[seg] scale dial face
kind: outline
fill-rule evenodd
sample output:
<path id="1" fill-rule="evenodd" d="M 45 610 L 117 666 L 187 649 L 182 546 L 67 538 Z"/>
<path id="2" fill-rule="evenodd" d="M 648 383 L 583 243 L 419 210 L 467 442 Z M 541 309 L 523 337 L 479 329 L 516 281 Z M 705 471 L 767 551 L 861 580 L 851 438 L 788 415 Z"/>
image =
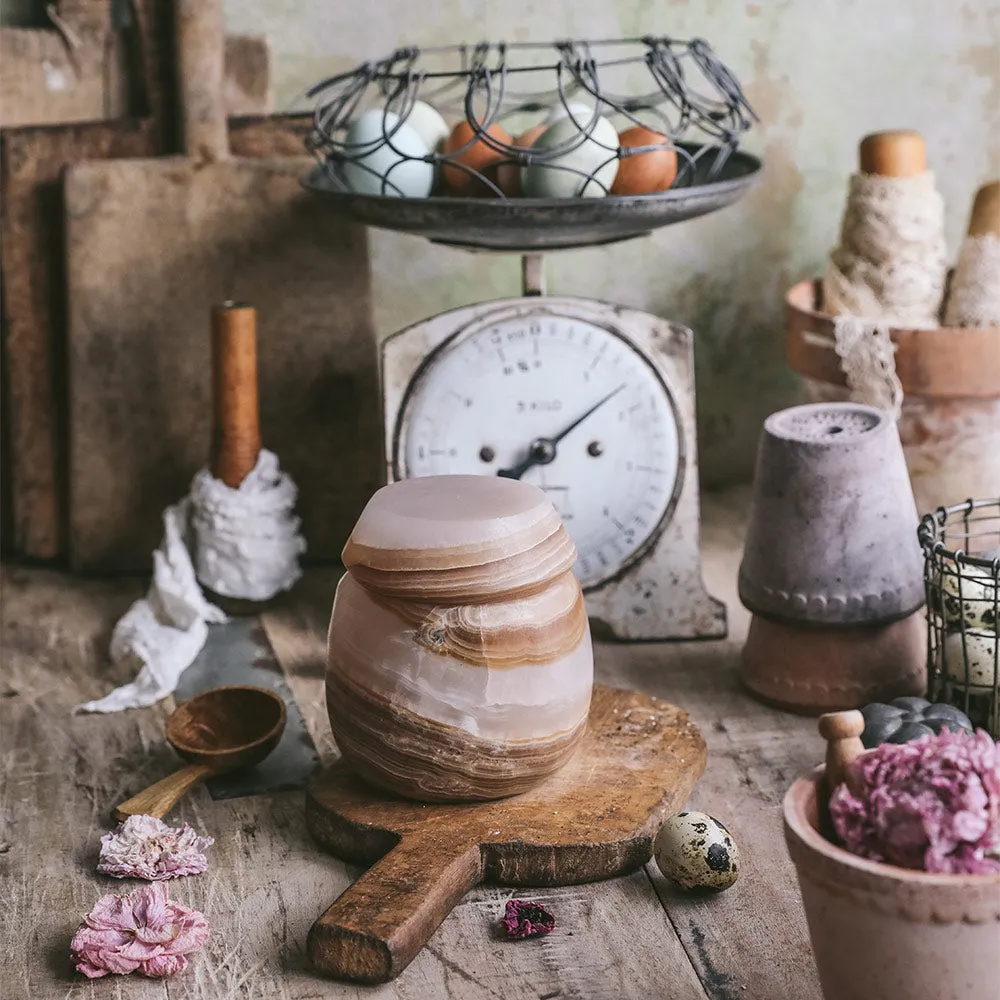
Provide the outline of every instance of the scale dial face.
<path id="1" fill-rule="evenodd" d="M 408 390 L 394 434 L 394 471 L 397 478 L 450 474 L 508 475 L 539 486 L 551 498 L 579 551 L 576 573 L 585 589 L 592 589 L 615 577 L 645 553 L 669 520 L 682 482 L 681 433 L 671 391 L 651 363 L 617 330 L 574 316 L 556 314 L 539 308 L 487 317 L 443 342 L 427 359 Z"/>

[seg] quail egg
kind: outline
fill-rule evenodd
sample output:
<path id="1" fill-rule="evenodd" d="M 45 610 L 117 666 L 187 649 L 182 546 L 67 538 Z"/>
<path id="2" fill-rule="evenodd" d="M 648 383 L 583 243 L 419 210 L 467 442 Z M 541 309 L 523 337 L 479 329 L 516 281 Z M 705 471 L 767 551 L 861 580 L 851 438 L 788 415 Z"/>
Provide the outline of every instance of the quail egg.
<path id="1" fill-rule="evenodd" d="M 688 890 L 699 889 L 722 891 L 732 886 L 738 878 L 740 861 L 738 847 L 726 827 L 718 820 L 703 812 L 680 812 L 663 823 L 654 841 L 654 857 L 661 872 L 670 881 Z"/>
<path id="2" fill-rule="evenodd" d="M 952 683 L 962 688 L 989 690 L 993 688 L 995 672 L 998 666 L 998 645 L 1000 637 L 992 631 L 966 629 L 964 635 L 959 632 L 950 634 L 946 637 L 943 648 L 945 668 L 948 676 Z"/>
<path id="3" fill-rule="evenodd" d="M 978 628 L 997 628 L 997 581 L 990 569 L 972 565 L 962 567 L 960 580 L 957 568 L 949 561 L 941 578 L 942 603 L 946 620 L 951 624 L 957 625 L 964 619 L 967 627 Z"/>

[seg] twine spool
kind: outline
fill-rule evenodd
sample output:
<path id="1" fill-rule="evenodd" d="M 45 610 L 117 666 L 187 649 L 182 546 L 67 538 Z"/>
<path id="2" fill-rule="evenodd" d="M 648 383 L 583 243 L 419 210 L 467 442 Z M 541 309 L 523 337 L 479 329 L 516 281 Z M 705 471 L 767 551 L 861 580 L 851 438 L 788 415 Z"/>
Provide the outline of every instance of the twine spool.
<path id="1" fill-rule="evenodd" d="M 895 371 L 889 328 L 927 329 L 936 327 L 946 280 L 947 267 L 943 201 L 935 186 L 933 173 L 927 170 L 924 141 L 916 132 L 882 132 L 865 137 L 859 148 L 860 172 L 851 177 L 838 245 L 831 251 L 823 281 L 824 310 L 838 316 L 835 328 L 836 345 L 854 400 L 887 409 L 898 418 L 902 403 L 902 389 Z"/>
<path id="2" fill-rule="evenodd" d="M 951 285 L 945 316 L 945 325 L 956 327 L 1000 327 L 1000 181 L 994 181 L 980 188 L 974 201 L 967 233 L 959 254 Z"/>

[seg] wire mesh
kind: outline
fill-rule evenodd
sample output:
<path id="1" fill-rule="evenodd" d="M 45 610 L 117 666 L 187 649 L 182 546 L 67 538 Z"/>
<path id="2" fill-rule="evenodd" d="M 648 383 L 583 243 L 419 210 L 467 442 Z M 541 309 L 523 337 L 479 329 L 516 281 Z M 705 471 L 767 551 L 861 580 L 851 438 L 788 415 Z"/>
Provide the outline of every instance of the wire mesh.
<path id="1" fill-rule="evenodd" d="M 951 703 L 966 713 L 975 724 L 988 730 L 994 738 L 1000 738 L 1000 499 L 969 500 L 961 504 L 941 508 L 923 518 L 918 532 L 925 559 L 925 584 L 927 597 L 929 698 Z"/>
<path id="2" fill-rule="evenodd" d="M 736 78 L 702 39 L 684 41 L 658 36 L 627 39 L 567 40 L 544 43 L 495 43 L 398 49 L 387 57 L 319 82 L 307 94 L 315 102 L 314 127 L 307 145 L 324 167 L 348 191 L 361 172 L 381 195 L 406 196 L 409 190 L 402 180 L 409 164 L 421 162 L 434 166 L 431 194 L 451 194 L 443 177 L 459 178 L 452 187 L 481 196 L 513 198 L 518 185 L 501 181 L 502 165 L 518 171 L 535 165 L 573 177 L 573 194 L 611 194 L 610 165 L 634 156 L 670 150 L 677 156 L 677 171 L 670 188 L 704 184 L 716 179 L 756 118 Z M 404 142 L 404 128 L 418 101 L 428 104 L 452 123 L 468 122 L 469 139 L 459 146 L 415 151 L 412 143 Z M 512 137 L 539 123 L 538 114 L 554 111 L 577 127 L 561 129 L 562 140 L 546 145 L 520 144 Z M 350 129 L 364 111 L 382 110 L 378 135 L 363 142 L 351 142 Z M 658 137 L 641 146 L 618 142 L 621 132 L 637 125 Z M 587 164 L 574 163 L 572 153 L 588 145 Z M 614 141 L 603 121 L 615 125 Z M 380 168 L 372 166 L 381 150 Z"/>

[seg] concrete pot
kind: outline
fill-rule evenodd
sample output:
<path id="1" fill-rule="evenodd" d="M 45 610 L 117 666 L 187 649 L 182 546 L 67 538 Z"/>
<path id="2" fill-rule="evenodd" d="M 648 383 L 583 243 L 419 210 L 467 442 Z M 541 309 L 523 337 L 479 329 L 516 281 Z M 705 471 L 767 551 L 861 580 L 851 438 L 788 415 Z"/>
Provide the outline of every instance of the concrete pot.
<path id="1" fill-rule="evenodd" d="M 770 415 L 765 422 L 759 445 L 745 550 L 739 573 L 739 595 L 744 605 L 756 614 L 781 621 L 829 626 L 870 625 L 904 618 L 924 604 L 923 561 L 917 538 L 917 513 L 895 424 L 887 412 L 852 402 L 799 405 Z"/>
<path id="2" fill-rule="evenodd" d="M 797 780 L 786 794 L 783 807 L 786 844 L 797 873 L 824 1000 L 997 1000 L 1000 955 L 1000 875 L 957 875 L 929 874 L 862 859 L 829 841 L 820 830 L 816 795 L 823 769 Z"/>
<path id="3" fill-rule="evenodd" d="M 895 365 L 905 394 L 898 428 L 918 508 L 921 514 L 974 497 L 1000 496 L 1000 328 L 938 328 L 926 330 L 890 329 L 889 334 L 896 348 Z M 847 400 L 850 394 L 834 346 L 834 317 L 823 312 L 821 281 L 802 281 L 791 288 L 786 295 L 786 353 L 789 366 L 804 378 L 808 398 L 818 401 Z"/>
<path id="4" fill-rule="evenodd" d="M 872 702 L 886 702 L 903 695 L 923 696 L 927 688 L 926 626 L 922 610 L 892 623 L 836 628 L 786 624 L 753 616 L 740 661 L 743 684 L 758 698 L 777 707 L 809 715 L 861 707 Z"/>

